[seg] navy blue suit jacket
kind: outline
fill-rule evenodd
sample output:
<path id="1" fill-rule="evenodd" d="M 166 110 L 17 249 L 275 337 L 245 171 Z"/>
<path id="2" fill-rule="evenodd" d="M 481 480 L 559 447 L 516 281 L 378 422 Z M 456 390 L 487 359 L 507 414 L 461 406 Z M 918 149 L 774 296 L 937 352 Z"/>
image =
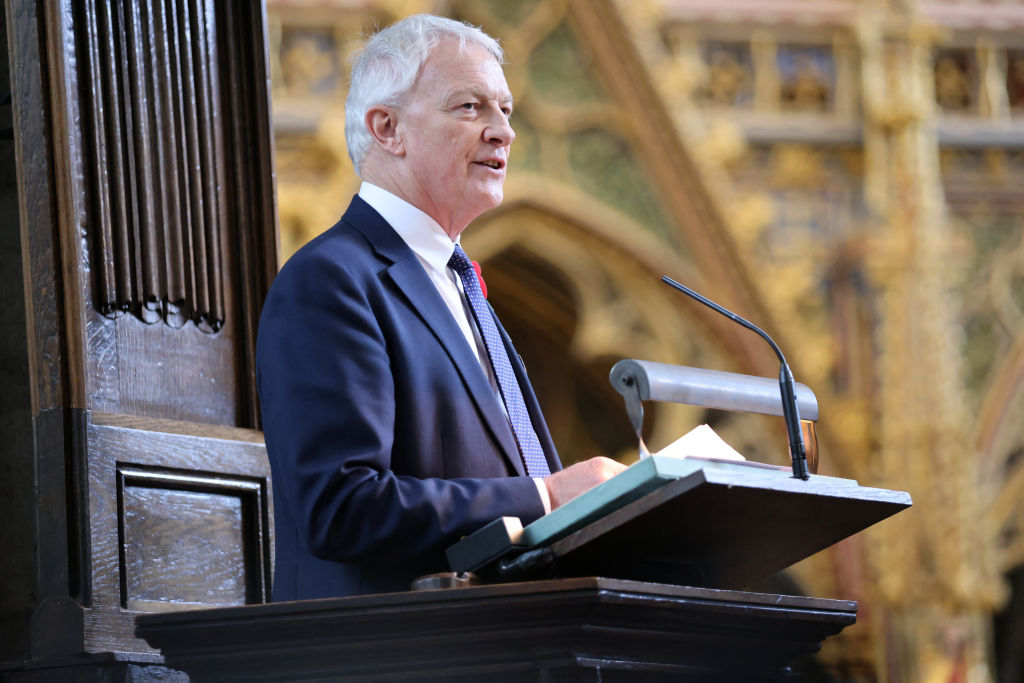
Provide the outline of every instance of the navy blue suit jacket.
<path id="1" fill-rule="evenodd" d="M 449 544 L 498 517 L 511 514 L 528 523 L 544 514 L 536 486 L 526 474 L 505 414 L 469 344 L 413 252 L 377 212 L 356 196 L 340 222 L 305 246 L 285 264 L 272 286 L 261 316 L 257 348 L 257 376 L 267 450 L 273 476 L 276 562 L 273 596 L 276 601 L 404 590 L 417 575 L 448 570 L 443 551 Z M 553 472 L 561 467 L 535 396 L 518 356 L 498 323 L 539 438 Z"/>

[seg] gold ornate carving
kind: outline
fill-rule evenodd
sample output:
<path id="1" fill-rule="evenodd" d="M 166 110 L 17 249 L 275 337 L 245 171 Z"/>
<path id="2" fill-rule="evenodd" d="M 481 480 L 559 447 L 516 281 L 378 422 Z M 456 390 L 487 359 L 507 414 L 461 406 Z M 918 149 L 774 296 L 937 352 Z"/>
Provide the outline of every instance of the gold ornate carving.
<path id="1" fill-rule="evenodd" d="M 957 50 L 948 49 L 939 51 L 935 59 L 934 74 L 934 83 L 936 102 L 947 111 L 968 111 L 975 107 L 978 87 L 976 66 L 971 51 L 961 49 Z"/>
<path id="2" fill-rule="evenodd" d="M 1012 414 L 1020 374 L 1011 357 L 1001 363 L 1008 345 L 1001 333 L 1022 335 L 1012 305 L 1006 322 L 987 313 L 1007 301 L 1014 277 L 999 255 L 982 255 L 977 262 L 992 276 L 979 281 L 974 297 L 977 320 L 1000 320 L 987 325 L 990 346 L 976 348 L 992 377 L 1011 377 L 986 389 L 983 379 L 976 390 L 986 394 L 980 424 L 993 463 L 981 468 L 973 457 L 970 399 L 961 369 L 964 350 L 957 304 L 965 268 L 964 243 L 947 225 L 939 167 L 932 47 L 947 36 L 916 20 L 916 4 L 867 2 L 833 40 L 836 63 L 835 116 L 864 116 L 864 140 L 845 150 L 787 143 L 710 142 L 712 125 L 765 134 L 779 101 L 773 93 L 785 78 L 775 62 L 776 51 L 800 32 L 790 26 L 738 30 L 732 26 L 674 22 L 669 2 L 659 15 L 627 14 L 654 74 L 692 67 L 692 55 L 700 53 L 701 41 L 744 36 L 751 46 L 756 97 L 752 113 L 736 103 L 725 113 L 719 106 L 705 116 L 693 103 L 708 106 L 708 98 L 681 89 L 660 91 L 676 113 L 675 121 L 719 203 L 732 208 L 725 212 L 747 268 L 756 273 L 775 318 L 800 331 L 796 353 L 799 374 L 817 390 L 825 415 L 826 457 L 854 476 L 884 485 L 911 489 L 917 509 L 864 537 L 879 552 L 868 557 L 867 605 L 885 595 L 877 607 L 899 605 L 886 628 L 872 619 L 875 642 L 901 643 L 894 651 L 878 645 L 878 671 L 884 673 L 888 656 L 906 663 L 898 674 L 915 681 L 942 671 L 968 670 L 984 681 L 989 664 L 987 616 L 1003 596 L 999 570 L 1011 567 L 1021 546 L 996 539 L 1019 538 L 1013 492 L 1003 493 L 990 519 L 979 523 L 985 500 L 992 500 L 1004 482 L 988 472 L 1016 473 L 1017 461 L 1004 460 L 1021 438 L 1003 417 Z M 980 39 L 969 54 L 984 76 L 983 91 L 968 106 L 997 119 L 1002 97 L 1014 101 L 1012 67 L 1002 68 L 1000 42 Z M 991 151 L 982 157 L 977 185 L 948 181 L 962 202 L 991 191 L 994 178 L 1013 178 L 1007 155 Z M 668 56 L 652 48 L 662 26 L 670 26 Z M 831 215 L 814 213 L 815 194 L 825 193 L 821 206 L 834 206 Z M 863 178 L 863 192 L 828 194 L 830 187 L 855 187 Z M 825 111 L 806 126 L 827 129 L 830 112 Z M 829 169 L 843 169 L 837 185 L 829 185 Z M 1019 257 L 1010 249 L 1001 252 L 1008 263 Z M 974 345 L 982 338 L 975 331 L 968 339 Z"/>
<path id="3" fill-rule="evenodd" d="M 753 77 L 753 67 L 748 44 L 737 43 L 716 42 L 706 45 L 706 83 L 698 94 L 699 98 L 715 105 L 742 106 L 752 99 Z"/>
<path id="4" fill-rule="evenodd" d="M 956 674 L 973 681 L 990 679 L 988 617 L 1005 596 L 1000 573 L 1023 562 L 1021 422 L 1024 380 L 1022 250 L 1021 205 L 1012 196 L 1024 179 L 1023 155 L 999 149 L 940 152 L 940 130 L 985 139 L 992 129 L 963 129 L 986 118 L 1012 127 L 1024 106 L 1024 51 L 1005 34 L 956 39 L 926 23 L 916 2 L 807 3 L 836 20 L 823 27 L 771 21 L 773 2 L 739 23 L 700 18 L 696 6 L 728 5 L 730 1 L 606 0 L 404 2 L 381 0 L 340 5 L 269 3 L 278 37 L 276 96 L 280 201 L 284 243 L 297 245 L 334 221 L 357 186 L 340 133 L 343 86 L 326 65 L 344 64 L 344 51 L 361 31 L 412 11 L 440 11 L 480 24 L 501 39 L 509 57 L 506 74 L 516 99 L 516 141 L 504 207 L 483 216 L 465 238 L 504 300 L 514 302 L 528 347 L 545 369 L 593 399 L 589 404 L 567 389 L 552 388 L 552 421 L 573 458 L 606 443 L 627 459 L 631 448 L 582 420 L 615 414 L 600 368 L 613 357 L 630 356 L 771 375 L 775 364 L 760 343 L 700 315 L 659 288 L 650 273 L 673 272 L 777 333 L 800 379 L 813 387 L 819 397 L 825 472 L 855 477 L 865 484 L 909 489 L 916 508 L 791 570 L 810 593 L 861 600 L 860 622 L 825 647 L 825 660 L 866 680 L 933 680 Z M 728 440 L 745 451 L 785 440 L 779 424 L 723 424 Z M 654 415 L 651 441 L 666 440 L 705 415 L 687 409 Z M 290 24 L 333 46 L 330 61 L 309 47 L 285 60 L 281 55 Z M 948 54 L 968 56 L 951 71 L 942 59 Z M 782 459 L 782 448 L 757 456 Z"/>
<path id="5" fill-rule="evenodd" d="M 835 65 L 830 45 L 800 45 L 784 44 L 778 46 L 778 56 L 781 85 L 780 99 L 784 107 L 791 109 L 818 111 L 827 111 L 832 108 L 835 88 Z"/>
<path id="6" fill-rule="evenodd" d="M 957 280 L 959 265 L 951 246 L 939 170 L 931 69 L 932 36 L 909 23 L 909 29 L 883 34 L 881 26 L 862 26 L 867 162 L 870 178 L 868 201 L 879 223 L 869 261 L 870 273 L 882 299 L 879 335 L 880 406 L 878 467 L 885 481 L 914 488 L 915 510 L 873 532 L 877 541 L 871 554 L 881 599 L 895 627 L 903 632 L 901 645 L 886 658 L 900 663 L 899 676 L 914 677 L 945 671 L 985 671 L 987 660 L 987 612 L 997 604 L 999 583 L 985 529 L 978 529 L 982 500 L 968 437 L 970 420 L 962 379 L 960 337 L 950 284 Z M 946 95 L 959 97 L 959 85 Z"/>

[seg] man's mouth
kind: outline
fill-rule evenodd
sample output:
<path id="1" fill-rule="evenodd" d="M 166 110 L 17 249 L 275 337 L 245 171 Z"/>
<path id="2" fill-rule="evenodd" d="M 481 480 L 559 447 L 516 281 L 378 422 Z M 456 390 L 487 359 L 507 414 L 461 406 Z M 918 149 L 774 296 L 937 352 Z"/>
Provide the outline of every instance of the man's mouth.
<path id="1" fill-rule="evenodd" d="M 486 166 L 490 168 L 499 170 L 504 168 L 505 162 L 501 160 L 484 160 L 482 161 L 478 161 L 474 163 Z"/>

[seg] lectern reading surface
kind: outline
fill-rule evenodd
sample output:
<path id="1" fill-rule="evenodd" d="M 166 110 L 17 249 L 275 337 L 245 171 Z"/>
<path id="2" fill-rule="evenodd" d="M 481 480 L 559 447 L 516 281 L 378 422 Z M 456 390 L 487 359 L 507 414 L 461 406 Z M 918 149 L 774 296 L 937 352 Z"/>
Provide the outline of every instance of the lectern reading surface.
<path id="1" fill-rule="evenodd" d="M 530 564 L 534 575 L 539 570 L 554 576 L 595 575 L 723 588 L 744 588 L 911 505 L 908 493 L 859 486 L 856 481 L 815 475 L 806 481 L 793 479 L 786 468 L 734 462 L 652 457 L 640 461 L 607 482 L 515 533 L 515 525 L 500 521 L 456 543 L 447 552 L 453 571 L 473 571 L 486 576 L 507 579 L 518 578 L 514 559 L 530 552 L 542 552 L 544 556 Z"/>

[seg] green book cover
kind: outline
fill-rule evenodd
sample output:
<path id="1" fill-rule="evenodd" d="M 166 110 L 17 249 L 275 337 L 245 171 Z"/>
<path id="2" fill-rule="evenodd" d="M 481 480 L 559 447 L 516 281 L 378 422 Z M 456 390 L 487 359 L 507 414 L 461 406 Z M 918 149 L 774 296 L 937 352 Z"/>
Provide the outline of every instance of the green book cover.
<path id="1" fill-rule="evenodd" d="M 741 469 L 746 470 L 752 467 L 763 468 L 760 464 L 741 461 L 712 460 L 695 458 L 680 458 L 654 455 L 638 461 L 611 479 L 591 489 L 525 527 L 520 543 L 531 548 L 548 544 L 577 530 L 613 511 L 644 496 L 669 482 L 708 468 Z M 789 471 L 766 468 L 766 472 L 778 472 L 780 476 L 789 476 Z"/>
<path id="2" fill-rule="evenodd" d="M 767 480 L 790 479 L 792 475 L 790 468 L 745 461 L 654 455 L 638 461 L 614 477 L 584 493 L 524 528 L 520 526 L 518 518 L 501 518 L 462 539 L 446 550 L 449 561 L 454 571 L 476 571 L 515 547 L 522 551 L 547 546 L 581 529 L 587 525 L 643 497 L 669 483 L 703 470 L 706 477 L 741 485 L 762 484 Z M 811 475 L 811 481 L 828 480 L 831 486 L 840 485 L 857 486 L 857 481 Z"/>

